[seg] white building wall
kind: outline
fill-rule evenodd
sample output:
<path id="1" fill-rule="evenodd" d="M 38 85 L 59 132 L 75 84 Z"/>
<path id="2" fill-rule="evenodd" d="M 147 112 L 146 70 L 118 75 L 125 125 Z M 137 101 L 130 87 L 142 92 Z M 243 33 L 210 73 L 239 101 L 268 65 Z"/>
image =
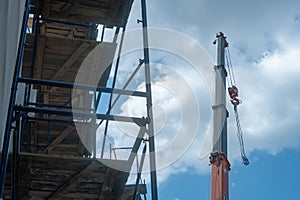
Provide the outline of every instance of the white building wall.
<path id="1" fill-rule="evenodd" d="M 12 81 L 15 65 L 18 46 L 18 42 L 21 28 L 25 4 L 25 0 L 0 0 L 0 62 L 0 146 L 2 150 L 2 146 L 5 128 L 7 113 L 9 104 L 10 92 Z"/>

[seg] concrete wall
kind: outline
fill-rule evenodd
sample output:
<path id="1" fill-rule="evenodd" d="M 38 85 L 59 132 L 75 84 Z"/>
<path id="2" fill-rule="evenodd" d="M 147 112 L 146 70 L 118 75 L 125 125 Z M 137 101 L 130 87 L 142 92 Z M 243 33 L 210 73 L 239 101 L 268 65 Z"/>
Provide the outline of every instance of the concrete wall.
<path id="1" fill-rule="evenodd" d="M 17 53 L 18 43 L 21 28 L 25 3 L 25 0 L 1 0 L 0 3 L 0 57 L 0 146 L 2 150 L 2 146 L 7 114 L 10 95 L 10 91 Z"/>

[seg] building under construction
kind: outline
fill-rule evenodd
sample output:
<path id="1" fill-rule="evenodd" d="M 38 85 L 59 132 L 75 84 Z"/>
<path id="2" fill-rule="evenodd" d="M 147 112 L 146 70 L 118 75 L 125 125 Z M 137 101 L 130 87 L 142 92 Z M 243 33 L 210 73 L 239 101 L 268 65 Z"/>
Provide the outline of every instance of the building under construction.
<path id="1" fill-rule="evenodd" d="M 145 184 L 141 183 L 140 173 L 137 173 L 136 185 L 126 185 L 130 170 L 143 141 L 145 145 L 149 142 L 149 151 L 154 152 L 153 124 L 149 122 L 152 117 L 151 104 L 151 86 L 149 82 L 149 53 L 147 47 L 144 47 L 144 58 L 139 61 L 145 68 L 146 92 L 140 92 L 114 88 L 115 84 L 123 36 L 133 0 L 24 0 L 22 1 L 7 1 L 1 2 L 1 7 L 6 11 L 7 17 L 3 19 L 1 41 L 6 50 L 1 56 L 2 81 L 0 86 L 3 93 L 1 100 L 1 142 L 2 148 L 1 161 L 0 194 L 3 199 L 96 199 L 107 200 L 146 199 L 146 189 Z M 118 121 L 134 123 L 141 128 L 135 140 L 132 145 L 129 157 L 117 159 L 104 157 L 105 138 L 109 134 L 105 128 L 102 148 L 97 147 L 96 140 L 97 127 L 101 124 L 106 127 L 109 121 Z M 147 115 L 143 118 L 134 118 L 130 116 L 115 116 L 110 113 L 113 104 L 112 95 L 131 95 L 145 98 L 147 103 Z M 103 93 L 110 94 L 110 99 L 107 111 L 103 114 L 97 113 Z M 157 199 L 156 172 L 152 169 L 151 176 L 151 183 L 152 199 Z M 145 1 L 142 0 L 142 27 L 147 28 L 146 8 Z M 106 31 L 113 32 L 113 41 L 104 41 Z M 106 87 L 110 74 L 113 74 L 112 86 Z M 155 170 L 155 156 L 151 153 L 150 160 Z M 142 167 L 146 146 L 144 150 L 139 163 Z M 143 34 L 144 44 L 147 44 L 147 33 Z M 149 140 L 143 140 L 147 130 Z M 80 67 L 85 63 L 85 71 Z M 122 166 L 117 168 L 112 166 Z"/>
<path id="2" fill-rule="evenodd" d="M 143 58 L 137 58 L 138 64 L 122 88 L 115 88 L 127 21 L 134 0 L 21 0 L 19 1 L 1 1 L 1 17 L 0 88 L 2 93 L 0 97 L 0 143 L 1 147 L 0 192 L 0 199 L 86 199 L 109 200 L 146 200 L 147 188 L 141 177 L 143 166 L 148 149 L 150 172 L 151 200 L 158 200 L 156 169 L 155 147 L 150 74 L 146 0 L 141 0 L 141 19 L 137 19 L 141 26 L 141 32 Z M 226 78 L 228 82 L 228 91 L 234 110 L 242 158 L 245 165 L 249 164 L 244 148 L 241 128 L 237 107 L 241 102 L 238 97 L 238 91 L 233 74 L 226 37 L 220 31 L 214 43 L 217 47 L 217 65 L 213 67 L 215 76 L 213 103 L 213 126 L 212 151 L 210 155 L 211 173 L 211 199 L 229 199 L 228 181 L 230 166 L 227 156 L 227 122 L 228 112 L 226 106 Z M 117 147 L 107 144 L 111 133 L 108 127 L 111 122 L 132 123 L 138 128 L 133 138 L 131 146 Z M 144 98 L 146 115 L 141 117 L 116 115 L 112 110 L 122 96 L 140 98 Z M 143 66 L 145 91 L 128 90 L 127 87 L 133 78 Z M 125 185 L 135 163 L 137 171 L 134 184 Z M 124 150 L 128 152 L 121 157 L 116 156 L 116 150 Z M 111 40 L 106 40 L 107 33 L 112 35 Z M 99 126 L 103 132 L 99 133 Z"/>

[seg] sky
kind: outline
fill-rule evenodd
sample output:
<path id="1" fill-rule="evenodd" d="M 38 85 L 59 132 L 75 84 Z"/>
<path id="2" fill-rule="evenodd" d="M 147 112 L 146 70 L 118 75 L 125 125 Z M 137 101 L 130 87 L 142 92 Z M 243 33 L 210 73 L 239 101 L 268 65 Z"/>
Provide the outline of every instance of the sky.
<path id="1" fill-rule="evenodd" d="M 270 199 L 274 200 L 285 199 L 300 199 L 300 195 L 297 191 L 300 178 L 297 168 L 300 163 L 300 104 L 300 95 L 298 87 L 300 83 L 300 65 L 298 60 L 300 53 L 300 2 L 295 0 L 259 1 L 230 0 L 224 1 L 213 0 L 167 1 L 152 0 L 147 2 L 148 20 L 149 27 L 163 28 L 149 32 L 150 42 L 158 47 L 150 50 L 154 120 L 157 154 L 159 199 L 172 200 L 210 199 L 210 171 L 207 148 L 202 146 L 209 134 L 212 113 L 211 100 L 210 81 L 193 61 L 197 57 L 204 62 L 200 67 L 210 73 L 213 69 L 216 51 L 213 43 L 216 33 L 222 31 L 227 37 L 236 82 L 242 103 L 238 108 L 244 136 L 244 145 L 251 165 L 244 166 L 241 159 L 233 110 L 227 98 L 227 106 L 230 116 L 228 120 L 228 156 L 231 166 L 229 182 L 230 190 L 230 199 Z M 113 133 L 108 139 L 116 147 L 120 147 L 131 143 L 138 128 L 131 125 L 119 123 L 109 125 Z M 138 58 L 143 58 L 140 50 L 131 50 L 123 55 L 118 76 L 117 87 L 121 87 L 138 62 Z M 114 111 L 118 114 L 138 116 L 145 116 L 145 103 L 144 99 L 123 98 Z M 140 5 L 139 1 L 135 1 L 129 18 L 127 29 L 129 32 L 128 41 L 142 44 L 138 37 L 130 38 L 130 31 L 141 27 L 135 21 L 141 18 Z M 128 88 L 144 91 L 143 69 L 137 75 Z M 146 159 L 142 178 L 149 184 L 148 160 Z M 148 199 L 151 199 L 150 185 L 148 185 Z M 125 152 L 118 152 L 118 157 Z"/>

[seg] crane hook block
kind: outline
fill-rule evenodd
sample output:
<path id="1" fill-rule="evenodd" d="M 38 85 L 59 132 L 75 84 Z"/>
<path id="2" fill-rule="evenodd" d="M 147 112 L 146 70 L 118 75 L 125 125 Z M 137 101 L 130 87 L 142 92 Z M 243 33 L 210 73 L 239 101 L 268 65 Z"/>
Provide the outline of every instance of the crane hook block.
<path id="1" fill-rule="evenodd" d="M 233 87 L 229 87 L 228 90 L 229 94 L 231 99 L 233 99 L 237 97 L 238 97 L 238 88 L 235 86 L 231 86 Z"/>
<path id="2" fill-rule="evenodd" d="M 238 106 L 240 103 L 241 105 L 241 100 L 237 98 L 238 96 L 238 88 L 235 86 L 231 86 L 233 87 L 229 87 L 228 90 L 229 95 L 231 99 L 232 100 L 230 100 L 233 105 Z"/>

